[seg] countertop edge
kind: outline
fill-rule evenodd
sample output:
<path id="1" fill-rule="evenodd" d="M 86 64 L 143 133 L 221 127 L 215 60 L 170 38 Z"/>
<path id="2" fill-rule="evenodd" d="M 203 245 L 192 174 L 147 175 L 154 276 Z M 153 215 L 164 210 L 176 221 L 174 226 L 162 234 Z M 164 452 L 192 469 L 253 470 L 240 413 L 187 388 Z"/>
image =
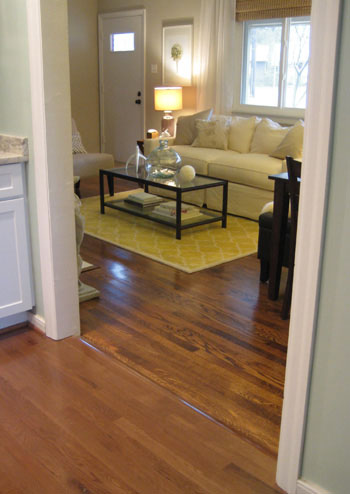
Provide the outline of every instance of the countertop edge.
<path id="1" fill-rule="evenodd" d="M 25 137 L 14 136 L 2 134 L 0 134 L 0 165 L 13 164 L 13 163 L 26 162 L 28 161 L 28 139 Z"/>

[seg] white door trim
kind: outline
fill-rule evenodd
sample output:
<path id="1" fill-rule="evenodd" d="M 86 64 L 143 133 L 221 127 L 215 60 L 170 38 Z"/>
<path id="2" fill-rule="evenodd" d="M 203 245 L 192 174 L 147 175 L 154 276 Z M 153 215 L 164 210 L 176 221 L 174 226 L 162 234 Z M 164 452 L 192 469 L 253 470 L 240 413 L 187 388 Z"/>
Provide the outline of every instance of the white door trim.
<path id="1" fill-rule="evenodd" d="M 105 152 L 105 140 L 104 117 L 104 90 L 102 80 L 103 82 L 103 46 L 102 33 L 103 19 L 114 18 L 118 18 L 130 16 L 141 16 L 142 20 L 143 34 L 143 54 L 142 69 L 143 77 L 142 98 L 143 102 L 142 109 L 142 114 L 143 134 L 145 134 L 145 113 L 144 109 L 146 108 L 145 79 L 145 69 L 146 47 L 146 9 L 134 9 L 136 10 L 131 10 L 108 13 L 100 14 L 98 16 L 98 23 L 99 55 L 99 90 L 100 112 L 100 146 L 101 152 Z"/>
<path id="2" fill-rule="evenodd" d="M 46 105 L 45 98 L 43 46 L 41 4 L 41 0 L 26 0 L 27 12 L 28 40 L 31 87 L 33 151 L 32 164 L 35 170 L 35 182 L 38 228 L 38 248 L 40 252 L 40 264 L 44 311 L 44 320 L 41 318 L 41 326 L 46 330 L 46 335 L 57 340 L 80 332 L 78 291 L 75 273 L 76 264 L 73 198 L 73 175 L 69 176 L 60 170 L 55 171 L 53 166 L 49 167 L 48 155 L 47 126 L 47 112 L 52 111 L 52 106 Z M 66 113 L 62 113 L 64 118 L 57 111 L 54 133 L 61 134 L 62 128 L 66 133 L 71 121 L 66 122 Z M 54 198 L 50 193 L 50 179 L 62 193 Z M 68 59 L 68 47 L 63 44 L 62 50 L 66 50 Z M 60 206 L 62 210 L 61 214 L 55 214 Z M 53 40 L 61 45 L 62 39 Z M 60 79 L 57 83 L 63 83 L 67 80 Z M 56 145 L 66 144 L 66 140 Z M 61 92 L 63 97 L 65 88 Z M 63 214 L 67 211 L 72 214 Z M 62 269 L 57 269 L 60 264 Z M 67 151 L 68 156 L 72 155 Z"/>
<path id="3" fill-rule="evenodd" d="M 310 67 L 309 74 L 308 106 L 306 112 L 306 121 L 300 205 L 298 227 L 298 238 L 296 250 L 296 261 L 287 360 L 283 407 L 276 480 L 279 486 L 290 494 L 295 494 L 300 473 L 309 387 L 309 376 L 312 357 L 314 329 L 316 323 L 319 281 L 319 274 L 322 251 L 324 218 L 327 194 L 328 167 L 332 135 L 332 118 L 339 18 L 341 0 L 313 0 L 311 19 L 312 30 Z"/>
<path id="4" fill-rule="evenodd" d="M 47 149 L 45 115 L 44 84 L 42 49 L 41 14 L 40 0 L 27 0 L 27 14 L 31 88 L 32 110 L 33 157 L 35 172 L 35 180 L 39 241 L 41 278 L 43 289 L 43 297 L 45 326 L 47 334 L 51 331 L 47 328 L 52 328 L 56 319 L 56 306 L 54 294 L 54 276 L 52 250 L 50 246 L 50 219 L 48 199 L 48 180 Z"/>

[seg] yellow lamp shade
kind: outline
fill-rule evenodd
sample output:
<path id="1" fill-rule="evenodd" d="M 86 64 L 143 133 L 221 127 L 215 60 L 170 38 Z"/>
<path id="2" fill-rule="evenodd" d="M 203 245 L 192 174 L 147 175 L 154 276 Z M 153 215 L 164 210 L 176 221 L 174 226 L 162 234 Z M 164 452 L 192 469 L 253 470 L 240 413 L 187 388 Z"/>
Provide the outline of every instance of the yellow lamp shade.
<path id="1" fill-rule="evenodd" d="M 154 94 L 155 110 L 165 111 L 182 110 L 182 87 L 155 87 L 154 90 Z"/>

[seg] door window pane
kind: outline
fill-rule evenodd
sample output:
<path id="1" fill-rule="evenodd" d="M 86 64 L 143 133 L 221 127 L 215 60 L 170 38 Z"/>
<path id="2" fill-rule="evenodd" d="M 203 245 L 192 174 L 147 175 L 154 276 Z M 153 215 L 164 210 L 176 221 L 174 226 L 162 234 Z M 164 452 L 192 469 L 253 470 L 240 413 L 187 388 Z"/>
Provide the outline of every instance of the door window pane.
<path id="1" fill-rule="evenodd" d="M 135 49 L 134 38 L 134 34 L 133 32 L 131 33 L 117 33 L 111 34 L 111 51 L 113 52 L 130 51 L 134 51 Z"/>
<path id="2" fill-rule="evenodd" d="M 244 58 L 245 66 L 243 85 L 244 85 L 243 98 L 242 103 L 247 104 L 269 106 L 278 106 L 280 62 L 281 54 L 281 45 L 282 23 L 272 23 L 270 24 L 260 25 L 252 24 L 248 26 L 247 33 Z"/>
<path id="3" fill-rule="evenodd" d="M 310 30 L 310 22 L 300 21 L 296 19 L 291 19 L 289 33 L 288 55 L 287 64 L 287 71 L 285 99 L 285 106 L 291 108 L 306 108 L 307 83 L 308 76 L 309 56 Z"/>

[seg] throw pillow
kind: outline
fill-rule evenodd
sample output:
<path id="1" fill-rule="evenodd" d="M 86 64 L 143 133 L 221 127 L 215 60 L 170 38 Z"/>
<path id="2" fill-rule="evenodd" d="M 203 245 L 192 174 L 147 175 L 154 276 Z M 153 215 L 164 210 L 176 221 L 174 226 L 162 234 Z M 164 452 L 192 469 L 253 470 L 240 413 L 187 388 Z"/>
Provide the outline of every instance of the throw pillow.
<path id="1" fill-rule="evenodd" d="M 249 153 L 251 143 L 255 129 L 256 125 L 260 120 L 259 118 L 254 116 L 247 118 L 237 116 L 233 116 L 231 124 L 229 131 L 228 142 L 228 149 L 242 153 Z"/>
<path id="2" fill-rule="evenodd" d="M 197 135 L 195 139 L 192 144 L 192 146 L 197 147 L 213 148 L 227 150 L 228 132 L 228 127 L 226 121 L 221 119 L 217 120 L 196 120 Z"/>
<path id="3" fill-rule="evenodd" d="M 256 127 L 253 137 L 250 150 L 251 153 L 268 154 L 272 153 L 281 142 L 287 133 L 289 129 L 288 127 L 283 127 L 277 123 L 267 118 L 263 118 L 259 124 Z"/>
<path id="4" fill-rule="evenodd" d="M 270 156 L 282 159 L 286 159 L 286 156 L 290 156 L 297 159 L 302 157 L 303 144 L 304 128 L 304 121 L 300 120 L 292 127 L 291 127 L 282 141 L 277 147 L 270 155 Z"/>
<path id="5" fill-rule="evenodd" d="M 82 142 L 81 137 L 79 132 L 72 134 L 72 150 L 73 154 L 78 154 L 82 153 L 87 154 L 87 152 L 84 147 Z"/>
<path id="6" fill-rule="evenodd" d="M 212 108 L 192 115 L 186 116 L 182 116 L 178 117 L 177 121 L 176 130 L 175 145 L 191 145 L 195 139 L 196 133 L 196 129 L 195 122 L 197 119 L 208 120 L 211 118 L 212 112 Z"/>

